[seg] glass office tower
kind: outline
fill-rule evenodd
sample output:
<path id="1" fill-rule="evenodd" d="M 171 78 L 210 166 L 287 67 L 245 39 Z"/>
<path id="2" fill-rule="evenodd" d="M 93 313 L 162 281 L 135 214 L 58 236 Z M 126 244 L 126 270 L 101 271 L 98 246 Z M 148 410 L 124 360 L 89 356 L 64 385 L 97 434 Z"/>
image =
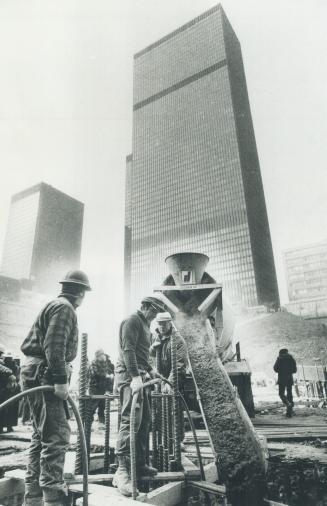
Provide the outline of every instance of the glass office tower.
<path id="1" fill-rule="evenodd" d="M 138 53 L 134 57 L 133 151 L 127 161 L 126 213 L 125 270 L 131 307 L 135 306 L 143 295 L 152 291 L 167 275 L 164 258 L 172 253 L 191 251 L 205 253 L 211 258 L 207 270 L 217 281 L 223 283 L 224 292 L 232 302 L 253 306 L 259 304 L 279 304 L 279 297 L 267 214 L 240 46 L 239 42 L 222 8 L 218 5 Z"/>

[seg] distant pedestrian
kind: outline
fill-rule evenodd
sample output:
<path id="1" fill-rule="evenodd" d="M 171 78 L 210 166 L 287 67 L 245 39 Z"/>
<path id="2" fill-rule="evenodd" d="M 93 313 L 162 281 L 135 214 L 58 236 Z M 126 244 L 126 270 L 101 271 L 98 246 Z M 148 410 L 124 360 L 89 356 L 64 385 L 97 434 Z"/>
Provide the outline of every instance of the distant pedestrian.
<path id="1" fill-rule="evenodd" d="M 114 366 L 111 361 L 109 356 L 101 349 L 100 349 L 95 352 L 95 356 L 89 367 L 89 393 L 92 395 L 103 395 L 107 392 L 111 393 L 113 389 L 114 371 Z M 105 423 L 105 399 L 96 399 L 90 402 L 90 423 L 92 423 L 95 411 L 98 410 L 98 421 L 103 424 Z"/>
<path id="2" fill-rule="evenodd" d="M 285 346 L 280 349 L 279 354 L 276 361 L 274 365 L 274 371 L 278 373 L 279 395 L 283 403 L 286 407 L 286 416 L 291 417 L 293 413 L 292 409 L 294 406 L 292 390 L 293 382 L 293 373 L 296 373 L 297 369 L 296 362 L 292 355 L 288 353 L 288 350 Z M 286 395 L 284 394 L 286 389 Z"/>
<path id="3" fill-rule="evenodd" d="M 4 365 L 3 360 L 0 360 L 0 404 L 4 402 L 17 393 L 17 385 L 16 378 L 12 370 Z M 8 418 L 8 409 L 10 406 L 0 411 L 0 433 L 4 432 L 3 431 L 3 427 L 7 427 L 7 432 L 12 432 L 12 418 L 9 416 Z M 9 414 L 10 416 L 10 409 Z"/>

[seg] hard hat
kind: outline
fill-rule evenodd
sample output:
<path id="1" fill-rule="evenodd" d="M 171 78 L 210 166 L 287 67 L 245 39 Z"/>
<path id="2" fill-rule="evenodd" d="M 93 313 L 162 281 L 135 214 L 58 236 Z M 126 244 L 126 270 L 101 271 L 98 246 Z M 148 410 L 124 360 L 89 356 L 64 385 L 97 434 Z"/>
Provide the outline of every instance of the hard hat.
<path id="1" fill-rule="evenodd" d="M 147 303 L 153 306 L 157 311 L 162 312 L 165 310 L 165 306 L 164 304 L 159 298 L 151 296 L 147 296 L 149 297 L 144 297 L 141 302 L 141 304 L 146 303 Z"/>
<path id="2" fill-rule="evenodd" d="M 88 277 L 87 276 L 83 271 L 79 270 L 70 270 L 65 276 L 63 280 L 59 281 L 59 283 L 64 284 L 66 283 L 79 285 L 85 289 L 86 291 L 90 291 L 91 289 Z"/>
<path id="3" fill-rule="evenodd" d="M 156 318 L 157 322 L 161 322 L 170 321 L 172 320 L 172 318 L 169 312 L 160 312 L 162 313 L 158 313 Z"/>
<path id="4" fill-rule="evenodd" d="M 284 345 L 280 347 L 279 351 L 288 351 L 288 347 L 285 345 Z"/>

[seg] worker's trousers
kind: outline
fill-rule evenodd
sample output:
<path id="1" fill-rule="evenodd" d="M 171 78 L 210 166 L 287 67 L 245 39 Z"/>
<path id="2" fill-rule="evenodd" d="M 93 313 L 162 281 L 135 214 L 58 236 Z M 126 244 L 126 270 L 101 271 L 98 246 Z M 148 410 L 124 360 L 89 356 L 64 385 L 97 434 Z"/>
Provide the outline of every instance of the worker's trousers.
<path id="1" fill-rule="evenodd" d="M 44 489 L 53 489 L 67 493 L 67 488 L 63 478 L 65 455 L 69 445 L 70 437 L 70 426 L 68 422 L 64 405 L 64 402 L 51 392 L 33 394 L 29 399 L 33 430 L 29 452 L 25 482 L 27 491 L 30 489 L 36 490 L 38 486 Z M 22 367 L 21 374 L 22 386 L 24 390 L 37 386 L 40 386 L 43 382 L 38 378 L 37 367 L 33 365 L 28 367 Z"/>
<path id="2" fill-rule="evenodd" d="M 277 386 L 279 386 L 279 394 L 281 401 L 282 399 L 283 404 L 287 406 L 289 404 L 290 404 L 292 408 L 294 406 L 292 390 L 292 384 L 287 384 L 281 383 Z M 286 390 L 286 396 L 285 393 L 285 388 Z"/>
<path id="3" fill-rule="evenodd" d="M 121 416 L 121 421 L 117 441 L 116 450 L 117 456 L 130 456 L 130 419 L 132 400 L 132 394 L 130 386 L 130 379 L 127 373 L 116 373 L 116 385 L 119 391 L 120 396 Z M 135 425 L 134 429 L 136 433 L 136 457 L 137 465 L 141 467 L 145 464 L 147 443 L 151 420 L 151 415 L 147 388 L 139 392 L 135 416 Z"/>

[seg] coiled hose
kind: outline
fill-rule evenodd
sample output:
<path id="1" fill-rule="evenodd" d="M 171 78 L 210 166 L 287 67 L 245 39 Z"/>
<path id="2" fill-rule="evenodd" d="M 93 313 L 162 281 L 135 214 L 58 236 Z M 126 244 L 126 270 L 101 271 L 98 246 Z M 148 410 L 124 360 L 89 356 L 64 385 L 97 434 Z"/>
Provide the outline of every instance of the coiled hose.
<path id="1" fill-rule="evenodd" d="M 135 431 L 135 415 L 137 402 L 139 391 L 133 393 L 132 406 L 131 404 L 130 427 L 130 445 L 131 467 L 132 498 L 136 501 L 137 495 L 137 487 L 136 464 L 136 437 L 137 431 Z M 190 425 L 193 434 L 199 465 L 201 477 L 201 481 L 205 481 L 205 476 L 200 449 L 194 425 L 187 405 L 185 400 L 183 396 L 179 392 L 179 395 L 183 403 Z M 166 383 L 171 387 L 174 387 L 167 379 L 157 373 L 156 373 L 159 377 L 148 381 L 143 384 L 142 389 L 152 385 L 160 381 L 164 381 Z"/>
<path id="2" fill-rule="evenodd" d="M 88 506 L 88 461 L 86 441 L 81 418 L 79 411 L 75 403 L 69 395 L 67 399 L 71 407 L 75 417 L 77 423 L 81 444 L 82 451 L 83 471 L 83 506 Z M 1 404 L 0 405 L 0 411 L 6 407 L 10 404 L 17 401 L 26 396 L 41 392 L 54 392 L 54 387 L 49 385 L 45 385 L 32 388 L 24 391 L 12 397 Z"/>

